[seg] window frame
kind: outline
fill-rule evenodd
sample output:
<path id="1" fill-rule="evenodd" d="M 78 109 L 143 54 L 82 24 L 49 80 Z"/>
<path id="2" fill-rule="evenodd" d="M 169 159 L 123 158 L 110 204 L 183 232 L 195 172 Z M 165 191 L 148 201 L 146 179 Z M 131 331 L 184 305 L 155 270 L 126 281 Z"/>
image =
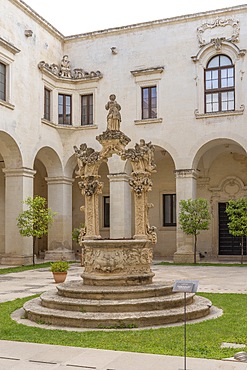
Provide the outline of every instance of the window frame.
<path id="1" fill-rule="evenodd" d="M 82 94 L 81 97 L 81 126 L 86 126 L 93 125 L 94 121 L 94 98 L 93 93 L 88 93 L 90 94 Z M 85 106 L 86 108 L 86 113 L 87 114 L 83 115 L 83 107 Z M 83 102 L 84 98 L 86 100 L 86 104 L 84 105 L 83 106 Z M 85 118 L 85 119 L 83 118 L 84 116 Z"/>
<path id="2" fill-rule="evenodd" d="M 148 119 L 157 119 L 157 87 L 156 85 L 153 85 L 149 86 L 141 87 L 141 101 L 142 105 L 141 107 L 142 111 L 142 115 L 141 117 L 143 120 Z M 145 100 L 144 93 L 145 89 L 147 92 L 147 108 L 144 107 Z M 155 96 L 153 97 L 152 92 L 153 89 L 155 89 Z M 152 101 L 154 98 L 155 102 L 155 107 L 153 107 L 153 101 Z M 156 110 L 155 115 L 152 114 L 153 110 L 154 109 Z M 147 118 L 145 115 L 145 110 L 147 113 Z"/>
<path id="3" fill-rule="evenodd" d="M 227 112 L 231 112 L 235 111 L 235 88 L 236 84 L 235 77 L 235 67 L 233 63 L 231 58 L 227 55 L 224 54 L 214 55 L 214 56 L 210 58 L 204 71 L 204 113 L 207 114 L 212 113 Z M 222 75 L 222 71 L 226 70 L 226 71 L 230 70 L 230 69 L 234 71 L 232 76 L 233 80 L 233 86 L 227 87 L 222 87 L 222 82 L 224 79 Z M 233 109 L 222 109 L 223 98 L 223 94 L 229 92 L 233 93 Z M 219 58 L 219 65 L 215 67 L 207 67 L 214 58 L 218 58 L 222 57 L 227 57 L 231 62 L 231 64 L 221 66 Z M 208 72 L 216 72 L 217 78 L 215 79 L 218 83 L 217 88 L 213 88 L 207 89 L 207 81 L 212 81 L 214 79 L 208 80 L 206 76 Z M 217 99 L 216 101 L 218 105 L 218 110 L 213 110 L 208 111 L 207 108 L 208 104 L 207 103 L 207 96 L 211 96 L 216 95 Z M 212 99 L 211 105 L 213 109 L 214 103 Z M 227 102 L 227 106 L 231 100 L 227 99 L 226 104 Z M 231 77 L 227 77 L 227 79 L 229 78 Z"/>
<path id="4" fill-rule="evenodd" d="M 162 223 L 162 227 L 176 227 L 177 225 L 177 216 L 176 201 L 177 201 L 176 197 L 176 193 L 163 193 L 162 196 L 162 208 L 163 212 Z M 169 200 L 169 208 L 168 212 L 169 216 L 169 220 L 171 220 L 172 221 L 167 221 L 166 218 L 166 213 L 167 215 L 166 208 L 166 198 L 170 199 Z"/>
<path id="5" fill-rule="evenodd" d="M 105 228 L 109 228 L 110 226 L 110 197 L 109 195 L 105 195 L 104 197 L 103 195 L 103 227 Z"/>
<path id="6" fill-rule="evenodd" d="M 45 86 L 44 89 L 44 119 L 51 121 L 51 90 Z M 48 96 L 48 100 L 47 98 Z"/>
<path id="7" fill-rule="evenodd" d="M 1 73 L 1 68 L 0 70 L 0 74 L 3 75 L 3 81 L 2 83 L 0 78 L 0 99 L 5 102 L 7 101 L 7 65 L 1 61 L 0 60 L 0 65 L 3 66 L 3 73 Z M 3 91 L 1 88 L 2 84 L 3 86 Z M 2 99 L 2 95 L 3 93 L 3 97 Z"/>
<path id="8" fill-rule="evenodd" d="M 58 124 L 61 125 L 72 125 L 72 95 L 68 94 L 60 93 L 58 93 Z M 66 99 L 69 98 L 70 103 L 69 105 L 70 109 L 69 118 L 69 123 L 67 123 L 66 110 L 67 104 Z M 62 106 L 62 110 L 63 112 L 61 116 L 63 121 L 64 122 L 60 122 L 60 118 L 59 107 Z M 63 102 L 61 105 L 59 102 L 59 97 L 63 97 Z"/>

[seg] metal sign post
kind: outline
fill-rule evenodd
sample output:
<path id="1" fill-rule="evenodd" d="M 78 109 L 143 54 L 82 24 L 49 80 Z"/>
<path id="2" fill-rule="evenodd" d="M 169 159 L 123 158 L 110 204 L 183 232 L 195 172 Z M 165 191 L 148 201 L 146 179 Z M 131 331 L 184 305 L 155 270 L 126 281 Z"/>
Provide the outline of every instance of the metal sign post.
<path id="1" fill-rule="evenodd" d="M 198 281 L 186 280 L 176 280 L 173 286 L 173 292 L 183 292 L 184 294 L 184 369 L 178 369 L 181 370 L 185 370 L 187 369 L 186 364 L 186 349 L 187 351 L 186 344 L 186 293 L 194 293 L 197 291 L 198 285 Z"/>

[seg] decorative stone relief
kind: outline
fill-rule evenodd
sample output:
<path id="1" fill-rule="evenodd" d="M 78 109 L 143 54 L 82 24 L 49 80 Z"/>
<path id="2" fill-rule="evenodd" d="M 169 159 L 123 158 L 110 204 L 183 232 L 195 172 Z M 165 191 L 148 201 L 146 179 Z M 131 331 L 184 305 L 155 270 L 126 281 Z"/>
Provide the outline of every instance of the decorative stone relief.
<path id="1" fill-rule="evenodd" d="M 225 200 L 234 199 L 235 199 L 239 197 L 246 197 L 247 195 L 247 186 L 243 183 L 241 179 L 236 177 L 226 177 L 226 178 L 222 180 L 218 186 L 216 187 L 209 188 L 209 190 L 213 193 L 211 197 L 217 197 Z"/>
<path id="2" fill-rule="evenodd" d="M 199 44 L 200 48 L 201 47 L 211 42 L 215 43 L 216 50 L 221 47 L 221 45 L 222 41 L 226 41 L 234 43 L 239 41 L 239 36 L 240 32 L 239 21 L 237 20 L 231 19 L 233 18 L 224 19 L 217 17 L 214 21 L 210 23 L 208 22 L 205 23 L 201 26 L 197 28 L 197 36 Z M 231 33 L 227 36 L 211 37 L 212 33 L 206 31 L 216 28 L 223 27 L 227 27 L 227 26 L 231 28 Z M 205 32 L 209 34 L 209 35 L 206 39 L 205 35 Z"/>
<path id="3" fill-rule="evenodd" d="M 96 71 L 86 72 L 84 69 L 80 68 L 71 69 L 71 64 L 68 58 L 68 55 L 64 55 L 60 63 L 60 65 L 53 63 L 49 65 L 49 64 L 44 61 L 42 61 L 38 64 L 38 68 L 42 71 L 46 71 L 51 74 L 60 78 L 74 80 L 83 79 L 81 80 L 97 78 L 102 78 L 102 75 L 100 71 Z"/>
<path id="4" fill-rule="evenodd" d="M 120 116 L 121 106 L 117 103 L 115 94 L 111 94 L 108 102 L 105 107 L 108 112 L 107 119 L 107 130 L 95 138 L 102 144 L 102 150 L 98 153 L 92 148 L 88 148 L 86 143 L 81 144 L 79 148 L 74 146 L 75 154 L 77 158 L 78 168 L 75 175 L 81 179 L 78 184 L 82 194 L 85 195 L 85 217 L 86 233 L 83 239 L 99 238 L 99 223 L 98 196 L 102 191 L 103 184 L 99 180 L 98 170 L 102 162 L 106 162 L 113 154 L 117 154 L 124 160 L 130 160 L 133 169 L 132 176 L 129 183 L 134 192 L 135 212 L 135 239 L 150 239 L 154 244 L 157 238 L 154 226 L 150 226 L 148 220 L 148 213 L 149 207 L 147 201 L 147 192 L 152 190 L 151 174 L 156 171 L 156 166 L 154 162 L 154 147 L 150 142 L 146 143 L 142 138 L 139 144 L 136 144 L 134 148 L 124 149 L 130 140 L 125 134 L 120 131 L 121 114 Z"/>
<path id="5" fill-rule="evenodd" d="M 153 256 L 153 252 L 152 247 L 148 247 L 148 241 L 147 244 L 143 246 L 143 242 L 131 245 L 131 241 L 126 249 L 126 247 L 120 248 L 117 241 L 114 247 L 114 241 L 110 241 L 104 240 L 104 248 L 95 246 L 89 247 L 91 243 L 86 241 L 85 244 L 86 245 L 84 255 L 85 273 L 92 273 L 92 272 L 101 274 L 108 273 L 126 273 L 130 275 L 134 275 L 137 273 L 150 273 L 150 265 L 152 261 Z"/>

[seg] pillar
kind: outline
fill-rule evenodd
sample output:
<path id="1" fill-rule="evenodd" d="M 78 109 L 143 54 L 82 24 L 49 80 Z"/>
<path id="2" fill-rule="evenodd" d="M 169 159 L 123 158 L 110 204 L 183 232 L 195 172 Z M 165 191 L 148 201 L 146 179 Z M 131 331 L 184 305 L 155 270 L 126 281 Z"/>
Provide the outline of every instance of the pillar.
<path id="1" fill-rule="evenodd" d="M 129 176 L 125 173 L 119 173 L 117 174 L 112 174 L 108 175 L 110 183 L 110 239 L 123 239 L 121 238 L 130 239 L 131 237 L 131 190 L 129 184 Z"/>
<path id="2" fill-rule="evenodd" d="M 75 179 L 64 177 L 50 177 L 46 179 L 48 187 L 48 206 L 52 211 L 57 213 L 52 224 L 49 229 L 48 236 L 48 250 L 45 254 L 45 260 L 58 260 L 62 259 L 67 260 L 75 260 L 75 256 L 72 250 L 72 185 Z"/>
<path id="3" fill-rule="evenodd" d="M 196 170 L 192 169 L 183 169 L 175 171 L 176 177 L 176 186 L 177 208 L 177 250 L 174 254 L 173 258 L 175 263 L 194 263 L 194 241 L 193 236 L 185 234 L 181 229 L 179 223 L 179 204 L 180 200 L 192 199 L 196 199 L 197 177 Z M 199 259 L 199 255 L 197 258 Z"/>
<path id="4" fill-rule="evenodd" d="M 23 168 L 11 169 L 5 168 L 3 171 L 5 175 L 5 252 L 1 257 L 1 264 L 16 265 L 25 265 L 32 264 L 33 246 L 33 237 L 24 237 L 20 235 L 17 225 L 17 218 L 21 212 L 22 212 L 27 208 L 22 202 L 28 197 L 33 197 L 33 182 L 35 171 L 28 168 Z"/>

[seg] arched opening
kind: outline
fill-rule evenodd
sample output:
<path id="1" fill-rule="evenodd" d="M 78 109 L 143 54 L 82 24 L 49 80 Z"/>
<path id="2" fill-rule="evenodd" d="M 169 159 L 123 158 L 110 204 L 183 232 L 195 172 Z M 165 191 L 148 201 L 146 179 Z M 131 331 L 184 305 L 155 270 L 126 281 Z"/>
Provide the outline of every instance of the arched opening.
<path id="1" fill-rule="evenodd" d="M 153 187 L 152 192 L 148 193 L 149 201 L 155 206 L 150 208 L 149 215 L 150 222 L 157 227 L 157 243 L 154 248 L 154 257 L 172 257 L 176 250 L 176 181 L 174 173 L 175 169 L 174 161 L 168 151 L 163 148 L 156 146 L 155 149 L 155 163 L 157 172 L 152 175 Z"/>
<path id="2" fill-rule="evenodd" d="M 236 256 L 240 254 L 240 239 L 231 235 L 228 229 L 228 220 L 225 212 L 226 204 L 230 199 L 235 199 L 247 196 L 247 175 L 246 171 L 247 167 L 247 157 L 246 152 L 241 145 L 235 141 L 228 139 L 216 139 L 205 144 L 198 152 L 194 162 L 197 166 L 198 173 L 197 186 L 197 197 L 201 197 L 207 199 L 210 205 L 212 216 L 210 229 L 201 234 L 199 241 L 199 250 L 202 255 L 223 258 L 227 259 Z"/>

